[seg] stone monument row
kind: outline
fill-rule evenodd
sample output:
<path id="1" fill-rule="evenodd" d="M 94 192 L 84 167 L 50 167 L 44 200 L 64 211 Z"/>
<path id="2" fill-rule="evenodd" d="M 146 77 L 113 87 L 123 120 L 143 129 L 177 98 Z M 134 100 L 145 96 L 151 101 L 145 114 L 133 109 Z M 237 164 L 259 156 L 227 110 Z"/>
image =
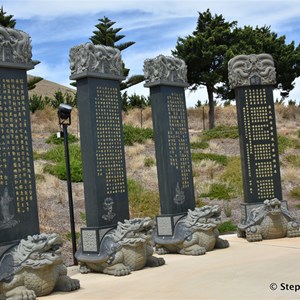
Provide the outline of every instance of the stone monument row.
<path id="1" fill-rule="evenodd" d="M 122 107 L 120 93 L 120 81 L 124 80 L 123 67 L 120 51 L 115 48 L 87 43 L 73 47 L 70 51 L 70 58 L 71 78 L 77 82 L 78 101 L 81 141 L 85 202 L 87 227 L 81 229 L 81 246 L 75 255 L 81 264 L 81 272 L 86 273 L 90 271 L 101 272 L 119 276 L 128 274 L 133 270 L 142 268 L 146 265 L 155 266 L 164 264 L 164 260 L 153 257 L 150 245 L 152 227 L 154 223 L 150 218 L 129 220 L 129 210 L 125 163 L 122 117 Z M 139 249 L 140 253 L 131 258 L 124 252 Z M 139 260 L 138 264 L 135 259 Z M 142 243 L 142 247 L 138 246 Z"/>
<path id="2" fill-rule="evenodd" d="M 34 299 L 38 296 L 47 295 L 54 290 L 69 291 L 79 289 L 79 281 L 66 276 L 67 268 L 63 265 L 61 253 L 59 249 L 63 240 L 56 234 L 39 234 L 39 224 L 33 158 L 29 106 L 27 84 L 27 70 L 33 69 L 38 62 L 31 59 L 32 55 L 31 42 L 29 35 L 22 31 L 11 28 L 0 27 L 0 168 L 0 298 L 8 299 Z"/>
<path id="3" fill-rule="evenodd" d="M 287 202 L 282 199 L 280 168 L 273 96 L 273 88 L 276 83 L 276 73 L 272 56 L 268 54 L 239 55 L 230 60 L 228 66 L 230 87 L 235 90 L 236 103 L 240 143 L 244 196 L 244 202 L 241 206 L 242 219 L 239 225 L 239 235 L 246 236 L 248 241 L 256 241 L 265 238 L 275 238 L 287 236 L 300 236 L 299 226 L 288 211 Z"/>
<path id="4" fill-rule="evenodd" d="M 200 255 L 216 247 L 229 247 L 228 243 L 218 238 L 217 224 L 221 211 L 219 207 L 206 206 L 202 208 L 195 208 L 194 190 L 187 115 L 184 88 L 188 86 L 187 81 L 187 70 L 184 60 L 172 57 L 160 55 L 155 58 L 144 60 L 144 71 L 146 82 L 145 87 L 150 87 L 150 93 L 154 134 L 160 199 L 161 215 L 156 218 L 157 224 L 154 236 L 157 253 L 164 254 L 170 252 L 176 252 L 189 255 Z M 205 222 L 210 215 L 210 223 Z M 187 242 L 188 238 L 193 242 Z M 206 227 L 206 232 L 202 231 Z"/>

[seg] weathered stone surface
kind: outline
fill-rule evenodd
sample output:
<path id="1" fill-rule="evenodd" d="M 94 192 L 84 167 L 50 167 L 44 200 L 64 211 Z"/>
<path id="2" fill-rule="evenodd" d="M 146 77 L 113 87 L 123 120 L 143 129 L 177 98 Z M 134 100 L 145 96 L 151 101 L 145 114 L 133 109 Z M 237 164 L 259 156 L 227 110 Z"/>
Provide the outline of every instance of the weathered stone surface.
<path id="1" fill-rule="evenodd" d="M 67 276 L 67 270 L 63 263 L 60 248 L 62 244 L 62 239 L 56 234 L 39 234 L 41 235 L 28 236 L 27 239 L 22 239 L 19 244 L 8 249 L 0 258 L 0 293 L 6 297 L 5 299 L 36 299 L 36 297 L 47 295 L 53 291 L 63 291 L 67 292 L 78 289 L 80 286 L 78 279 L 72 279 Z"/>
<path id="2" fill-rule="evenodd" d="M 13 28 L 9 28 L 0 26 L 0 65 L 8 65 L 12 64 L 20 66 L 23 65 L 27 65 L 23 68 L 29 69 L 34 68 L 32 67 L 39 62 L 32 60 L 32 53 L 31 40 L 28 34 L 20 30 L 17 30 Z"/>
<path id="3" fill-rule="evenodd" d="M 92 72 L 96 73 L 116 75 L 121 76 L 123 75 L 123 67 L 121 57 L 121 52 L 117 48 L 109 47 L 101 45 L 94 45 L 91 43 L 85 43 L 71 48 L 70 53 L 70 64 L 71 74 L 74 75 L 80 74 L 86 72 Z"/>
<path id="4" fill-rule="evenodd" d="M 149 218 L 137 218 L 135 219 L 126 220 L 123 222 L 119 222 L 117 228 L 106 233 L 101 241 L 99 252 L 83 253 L 81 248 L 76 254 L 78 261 L 80 261 L 80 270 L 82 273 L 99 272 L 111 275 L 120 276 L 128 275 L 132 271 L 141 269 L 146 266 L 155 267 L 165 264 L 164 259 L 153 257 L 152 238 L 152 233 L 154 226 L 154 221 Z M 90 250 L 94 250 L 93 246 Z"/>
<path id="5" fill-rule="evenodd" d="M 265 200 L 264 203 L 253 208 L 249 213 L 246 220 L 242 223 L 238 225 L 238 235 L 241 237 L 245 237 L 249 242 L 260 241 L 264 239 L 273 239 L 287 237 L 300 237 L 300 229 L 298 222 L 296 222 L 291 214 L 285 206 L 284 208 L 283 202 L 275 198 L 271 200 Z"/>
<path id="6" fill-rule="evenodd" d="M 219 238 L 219 232 L 217 228 L 220 223 L 221 210 L 219 206 L 207 206 L 202 207 L 189 210 L 187 215 L 180 218 L 175 224 L 174 231 L 171 235 L 167 236 L 164 234 L 160 236 L 158 230 L 154 234 L 154 240 L 156 251 L 159 254 L 176 253 L 188 255 L 202 255 L 209 251 L 213 250 L 215 248 L 225 248 L 229 247 L 229 243 L 225 240 Z"/>
<path id="7" fill-rule="evenodd" d="M 160 55 L 153 59 L 146 59 L 144 63 L 144 74 L 146 83 L 152 83 L 158 81 L 164 81 L 182 83 L 187 83 L 187 69 L 184 61 L 180 59 L 168 56 Z"/>
<path id="8" fill-rule="evenodd" d="M 228 64 L 228 76 L 230 87 L 233 89 L 237 87 L 255 85 L 272 85 L 276 84 L 276 73 L 272 56 L 264 53 L 264 54 L 239 55 L 231 59 Z"/>

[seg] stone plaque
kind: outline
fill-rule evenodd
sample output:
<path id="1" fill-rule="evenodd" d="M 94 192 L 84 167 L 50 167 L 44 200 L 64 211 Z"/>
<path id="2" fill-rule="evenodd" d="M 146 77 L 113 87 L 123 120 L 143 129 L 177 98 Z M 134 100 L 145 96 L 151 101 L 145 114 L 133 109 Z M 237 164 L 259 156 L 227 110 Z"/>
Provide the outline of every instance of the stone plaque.
<path id="1" fill-rule="evenodd" d="M 194 209 L 195 205 L 192 172 L 187 116 L 184 89 L 187 85 L 183 80 L 186 74 L 183 61 L 169 57 L 165 58 L 160 56 L 155 59 L 145 61 L 144 69 L 146 78 L 146 87 L 150 87 L 150 92 L 155 143 L 161 211 L 162 214 L 169 214 L 186 213 L 188 209 Z M 157 72 L 153 72 L 153 66 L 158 68 Z M 168 68 L 171 68 L 172 72 L 168 72 Z"/>
<path id="2" fill-rule="evenodd" d="M 79 117 L 80 121 L 81 145 L 82 153 L 85 197 L 87 220 L 87 225 L 92 227 L 99 226 L 104 226 L 122 221 L 129 218 L 128 198 L 126 178 L 123 132 L 120 94 L 119 87 L 119 81 L 91 78 L 77 80 Z"/>
<path id="3" fill-rule="evenodd" d="M 22 239 L 28 235 L 39 234 L 39 226 L 33 160 L 29 106 L 28 100 L 27 81 L 26 70 L 3 67 L 0 66 L 0 172 L 0 244 Z"/>
<path id="4" fill-rule="evenodd" d="M 88 43 L 72 48 L 70 52 L 70 61 L 72 74 L 71 79 L 77 79 L 78 104 L 80 125 L 80 135 L 83 164 L 85 203 L 88 227 L 116 226 L 118 221 L 122 222 L 126 219 L 129 219 L 129 210 L 125 163 L 122 117 L 122 110 L 120 94 L 120 80 L 125 79 L 121 76 L 122 72 L 122 65 L 120 55 L 120 50 L 99 45 L 93 45 Z"/>
<path id="5" fill-rule="evenodd" d="M 273 86 L 275 82 L 276 75 L 273 60 L 271 56 L 267 54 L 260 54 L 258 55 L 241 55 L 234 58 L 229 62 L 229 79 L 231 86 L 235 90 L 238 124 L 239 130 L 244 192 L 244 199 L 246 203 L 262 203 L 264 200 L 276 198 L 282 200 L 282 196 L 280 172 L 277 137 L 275 115 L 273 97 Z"/>

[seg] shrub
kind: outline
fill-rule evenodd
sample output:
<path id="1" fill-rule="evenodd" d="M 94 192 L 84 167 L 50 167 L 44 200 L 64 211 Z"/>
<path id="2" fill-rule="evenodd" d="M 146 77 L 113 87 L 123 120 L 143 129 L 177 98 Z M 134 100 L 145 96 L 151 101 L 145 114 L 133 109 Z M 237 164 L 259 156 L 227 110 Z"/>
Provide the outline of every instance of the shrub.
<path id="1" fill-rule="evenodd" d="M 299 142 L 297 140 L 289 138 L 285 136 L 278 134 L 278 150 L 279 154 L 283 154 L 286 150 L 286 149 L 291 148 L 299 148 Z"/>
<path id="2" fill-rule="evenodd" d="M 80 218 L 85 225 L 86 223 L 86 213 L 84 212 L 80 212 Z"/>
<path id="3" fill-rule="evenodd" d="M 295 198 L 300 199 L 300 186 L 298 186 L 294 187 L 290 192 L 290 195 Z"/>
<path id="4" fill-rule="evenodd" d="M 135 143 L 146 143 L 144 142 L 148 139 L 152 139 L 154 138 L 153 129 L 149 128 L 142 128 L 131 126 L 133 125 L 124 124 L 123 128 L 124 132 L 124 144 L 130 146 L 134 144 Z"/>
<path id="5" fill-rule="evenodd" d="M 159 196 L 158 192 L 154 192 L 150 190 L 144 189 L 141 184 L 137 181 L 131 178 L 127 178 L 128 192 L 129 204 L 132 218 L 137 217 L 154 217 L 159 214 L 160 207 Z"/>
<path id="6" fill-rule="evenodd" d="M 46 164 L 43 169 L 44 172 L 47 172 L 57 177 L 61 180 L 67 180 L 66 171 L 66 166 L 65 161 L 61 161 L 56 164 Z M 82 165 L 81 161 L 70 159 L 70 163 L 71 181 L 74 182 L 82 182 L 83 180 L 82 169 Z"/>
<path id="7" fill-rule="evenodd" d="M 286 156 L 285 157 L 286 161 L 291 164 L 292 164 L 293 167 L 298 167 L 299 169 L 300 165 L 300 156 L 298 155 L 288 155 Z"/>
<path id="8" fill-rule="evenodd" d="M 55 163 L 53 164 L 46 164 L 43 170 L 57 177 L 62 180 L 66 180 L 66 166 L 64 149 L 64 145 L 59 145 L 48 151 L 44 153 L 38 155 L 37 158 L 49 160 Z M 75 144 L 70 144 L 69 149 L 70 164 L 71 178 L 72 182 L 83 182 L 82 168 L 82 164 L 81 153 L 79 145 Z"/>
<path id="9" fill-rule="evenodd" d="M 232 232 L 236 232 L 237 228 L 237 227 L 231 220 L 227 220 L 229 221 L 226 221 L 220 225 L 218 226 L 219 232 L 223 234 L 226 233 Z"/>
<path id="10" fill-rule="evenodd" d="M 224 155 L 215 154 L 211 153 L 191 153 L 192 162 L 193 161 L 195 162 L 207 159 L 214 161 L 224 166 L 226 166 L 228 163 L 228 157 Z"/>
<path id="11" fill-rule="evenodd" d="M 44 109 L 46 104 L 42 97 L 43 96 L 41 96 L 34 94 L 29 99 L 29 108 L 32 113 L 33 113 L 38 110 L 42 110 Z"/>
<path id="12" fill-rule="evenodd" d="M 42 174 L 35 174 L 35 177 L 36 181 L 41 181 L 39 182 L 45 181 L 45 176 Z"/>
<path id="13" fill-rule="evenodd" d="M 230 138 L 235 139 L 239 137 L 238 131 L 238 127 L 236 126 L 225 126 L 221 125 L 209 130 L 203 132 L 201 136 L 202 141 L 208 141 L 212 139 L 225 138 Z"/>
<path id="14" fill-rule="evenodd" d="M 231 157 L 228 161 L 228 163 L 225 169 L 219 177 L 221 181 L 225 182 L 231 186 L 232 188 L 232 195 L 235 196 L 233 195 L 239 196 L 243 194 L 243 182 L 241 165 L 241 161 L 240 157 Z"/>
<path id="15" fill-rule="evenodd" d="M 145 157 L 144 162 L 144 166 L 146 167 L 150 167 L 155 166 L 155 160 L 151 157 Z"/>
<path id="16" fill-rule="evenodd" d="M 62 137 L 60 138 L 57 137 L 56 133 L 54 134 L 52 134 L 46 141 L 47 144 L 52 144 L 57 145 L 64 144 L 64 139 Z M 74 143 L 78 141 L 78 138 L 72 134 L 68 134 L 68 142 L 70 143 Z"/>
<path id="17" fill-rule="evenodd" d="M 193 149 L 206 149 L 210 146 L 209 145 L 207 142 L 203 141 L 197 141 L 199 142 L 194 142 L 190 143 L 190 148 Z"/>
<path id="18" fill-rule="evenodd" d="M 230 192 L 231 194 L 231 188 L 227 185 L 224 183 L 216 182 L 218 183 L 213 183 L 210 187 L 210 191 L 207 193 L 203 193 L 199 196 L 203 197 L 207 197 L 211 199 L 228 200 L 231 198 Z"/>

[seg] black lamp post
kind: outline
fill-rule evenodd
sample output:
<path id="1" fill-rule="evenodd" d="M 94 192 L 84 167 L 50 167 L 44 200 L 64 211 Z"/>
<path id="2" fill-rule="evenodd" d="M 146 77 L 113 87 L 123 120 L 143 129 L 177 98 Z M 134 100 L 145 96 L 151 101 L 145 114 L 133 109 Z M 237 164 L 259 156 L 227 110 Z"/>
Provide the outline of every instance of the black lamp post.
<path id="1" fill-rule="evenodd" d="M 67 128 L 71 123 L 71 115 L 72 107 L 66 104 L 60 104 L 58 110 L 58 114 L 59 124 L 63 129 L 63 133 L 65 153 L 66 167 L 67 185 L 68 189 L 69 209 L 70 219 L 71 233 L 72 241 L 73 259 L 74 265 L 78 265 L 76 257 L 75 259 L 75 254 L 77 250 L 76 243 L 76 236 L 74 218 L 73 198 L 72 195 L 72 187 L 70 167 L 69 151 L 68 142 L 68 133 Z"/>

